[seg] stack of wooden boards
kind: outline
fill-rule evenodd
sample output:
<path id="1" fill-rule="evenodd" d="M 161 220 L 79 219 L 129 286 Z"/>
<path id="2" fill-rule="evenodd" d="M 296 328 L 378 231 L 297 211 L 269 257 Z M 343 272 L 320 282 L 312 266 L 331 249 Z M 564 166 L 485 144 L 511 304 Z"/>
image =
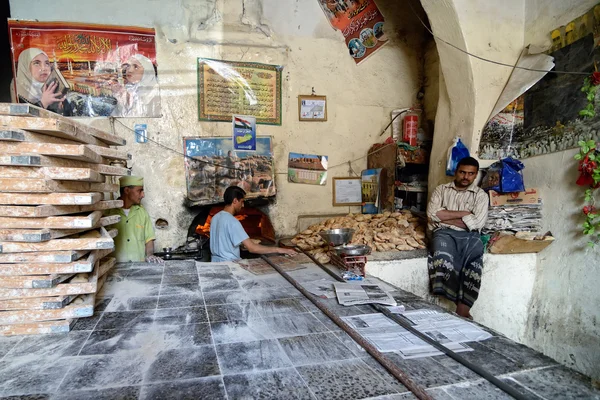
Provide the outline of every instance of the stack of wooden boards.
<path id="1" fill-rule="evenodd" d="M 110 193 L 118 192 L 117 177 L 129 174 L 129 170 L 122 166 L 109 165 L 114 160 L 126 161 L 131 158 L 127 153 L 108 146 L 124 146 L 125 140 L 119 137 L 36 107 L 22 104 L 0 104 L 0 335 L 34 334 L 69 331 L 75 318 L 93 316 L 95 296 L 105 281 L 107 272 L 115 263 L 115 258 L 106 257 L 113 251 L 117 229 L 107 231 L 106 227 L 119 221 L 120 216 L 105 216 L 105 211 L 123 206 L 121 200 L 102 200 Z"/>

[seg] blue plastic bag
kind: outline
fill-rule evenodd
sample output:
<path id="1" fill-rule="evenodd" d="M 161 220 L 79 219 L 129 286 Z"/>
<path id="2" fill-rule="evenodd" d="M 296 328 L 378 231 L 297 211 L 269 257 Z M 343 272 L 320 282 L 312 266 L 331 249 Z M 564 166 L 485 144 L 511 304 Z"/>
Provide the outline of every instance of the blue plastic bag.
<path id="1" fill-rule="evenodd" d="M 494 163 L 489 167 L 486 175 L 484 178 L 481 186 L 485 191 L 493 190 L 500 193 L 506 193 L 521 192 L 525 191 L 522 173 L 524 166 L 521 161 L 508 157 L 506 158 Z"/>
<path id="2" fill-rule="evenodd" d="M 458 137 L 455 137 L 453 145 L 449 149 L 448 153 L 448 157 L 446 169 L 446 176 L 454 176 L 459 161 L 462 159 L 470 156 L 469 151 L 467 148 Z"/>

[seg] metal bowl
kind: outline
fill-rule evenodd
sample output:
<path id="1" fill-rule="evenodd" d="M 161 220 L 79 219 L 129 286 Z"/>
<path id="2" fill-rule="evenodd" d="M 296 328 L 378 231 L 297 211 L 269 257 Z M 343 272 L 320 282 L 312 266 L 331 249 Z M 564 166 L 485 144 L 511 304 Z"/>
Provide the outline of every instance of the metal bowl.
<path id="1" fill-rule="evenodd" d="M 341 229 L 337 229 L 321 231 L 320 230 L 319 234 L 328 245 L 333 246 L 339 246 L 351 242 L 353 235 L 355 231 L 352 229 L 346 228 Z"/>
<path id="2" fill-rule="evenodd" d="M 334 251 L 335 251 L 337 255 L 344 256 L 360 256 L 369 254 L 371 252 L 371 248 L 366 245 L 343 245 L 334 247 Z"/>

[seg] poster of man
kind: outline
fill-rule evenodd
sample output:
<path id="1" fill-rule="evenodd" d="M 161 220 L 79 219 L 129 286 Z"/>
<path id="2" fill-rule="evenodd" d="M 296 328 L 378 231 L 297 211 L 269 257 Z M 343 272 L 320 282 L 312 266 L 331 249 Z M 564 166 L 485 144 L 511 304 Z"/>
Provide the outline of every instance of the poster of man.
<path id="1" fill-rule="evenodd" d="M 9 35 L 12 52 L 13 80 L 11 86 L 12 102 L 29 103 L 65 116 L 90 117 L 104 116 L 127 117 L 161 117 L 161 108 L 156 66 L 155 29 L 63 22 L 44 22 L 9 20 Z"/>

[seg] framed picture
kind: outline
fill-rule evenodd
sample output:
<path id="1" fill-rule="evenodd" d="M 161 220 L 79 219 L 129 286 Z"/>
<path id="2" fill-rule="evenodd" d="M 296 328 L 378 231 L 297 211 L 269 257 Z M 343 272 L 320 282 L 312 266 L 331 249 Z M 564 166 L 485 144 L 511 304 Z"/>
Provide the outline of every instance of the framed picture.
<path id="1" fill-rule="evenodd" d="M 362 206 L 362 181 L 361 177 L 333 177 L 333 206 Z"/>
<path id="2" fill-rule="evenodd" d="M 327 109 L 326 96 L 308 95 L 299 95 L 298 98 L 299 120 L 302 121 L 327 121 Z"/>

